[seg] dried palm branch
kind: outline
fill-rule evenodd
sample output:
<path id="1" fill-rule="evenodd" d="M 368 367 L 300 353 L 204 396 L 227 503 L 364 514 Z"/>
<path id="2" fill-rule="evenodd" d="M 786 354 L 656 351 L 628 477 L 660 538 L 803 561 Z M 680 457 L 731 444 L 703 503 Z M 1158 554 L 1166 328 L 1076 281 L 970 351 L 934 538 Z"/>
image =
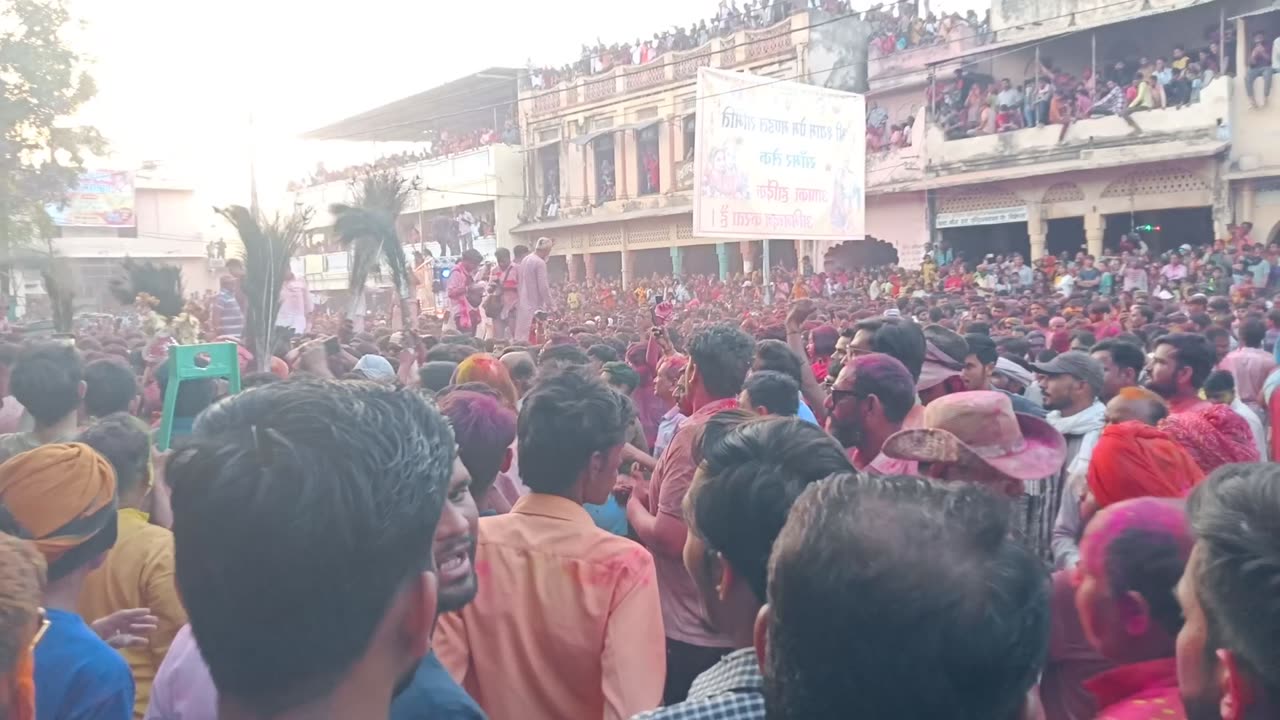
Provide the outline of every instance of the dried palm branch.
<path id="1" fill-rule="evenodd" d="M 260 371 L 268 371 L 277 333 L 275 322 L 279 312 L 281 292 L 288 273 L 291 259 L 302 246 L 312 213 L 310 209 L 296 208 L 292 214 L 285 216 L 278 213 L 269 218 L 242 206 L 235 205 L 225 208 L 215 208 L 215 212 L 222 216 L 236 229 L 244 248 L 243 256 L 245 273 L 241 288 L 247 299 L 245 341 L 254 356 L 255 367 Z"/>
<path id="2" fill-rule="evenodd" d="M 153 299 L 153 309 L 159 315 L 165 318 L 172 318 L 180 314 L 183 310 L 185 303 L 180 267 L 168 265 L 161 265 L 150 262 L 138 262 L 127 256 L 121 264 L 124 275 L 111 280 L 110 290 L 114 297 L 122 303 L 128 305 L 134 304 L 143 293 Z"/>
<path id="3" fill-rule="evenodd" d="M 407 327 L 411 322 L 408 306 L 411 271 L 396 229 L 396 220 L 419 187 L 418 179 L 406 180 L 394 169 L 372 171 L 352 181 L 353 205 L 335 204 L 329 207 L 335 219 L 334 230 L 338 240 L 352 253 L 349 288 L 353 296 L 353 314 L 370 276 L 377 276 L 384 265 L 398 297 L 402 319 Z"/>
<path id="4" fill-rule="evenodd" d="M 64 259 L 52 257 L 46 269 L 42 270 L 43 284 L 51 306 L 55 331 L 61 333 L 71 333 L 73 329 L 74 307 L 74 285 L 70 268 Z"/>

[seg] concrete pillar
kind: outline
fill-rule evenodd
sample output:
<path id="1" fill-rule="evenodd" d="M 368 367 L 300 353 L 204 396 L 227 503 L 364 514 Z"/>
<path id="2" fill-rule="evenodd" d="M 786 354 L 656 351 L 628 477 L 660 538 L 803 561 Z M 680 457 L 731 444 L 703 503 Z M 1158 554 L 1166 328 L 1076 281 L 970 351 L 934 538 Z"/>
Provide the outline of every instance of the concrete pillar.
<path id="1" fill-rule="evenodd" d="M 585 279 L 590 280 L 595 279 L 595 255 L 588 251 L 584 253 Z"/>
<path id="2" fill-rule="evenodd" d="M 1043 257 L 1046 252 L 1046 243 L 1047 227 L 1041 214 L 1039 205 L 1029 203 L 1027 224 L 1030 246 L 1030 260 L 1033 262 Z"/>
<path id="3" fill-rule="evenodd" d="M 621 252 L 621 267 L 623 287 L 624 290 L 630 290 L 632 283 L 633 268 L 632 255 L 632 251 L 624 248 Z"/>
<path id="4" fill-rule="evenodd" d="M 1098 213 L 1088 213 L 1084 219 L 1084 227 L 1086 242 L 1086 253 L 1096 258 L 1103 256 L 1103 241 L 1106 223 L 1105 216 Z"/>
<path id="5" fill-rule="evenodd" d="M 727 245 L 723 242 L 716 243 L 716 251 L 718 262 L 719 275 L 721 282 L 727 281 L 729 276 L 729 255 Z"/>
<path id="6" fill-rule="evenodd" d="M 577 282 L 579 278 L 578 267 L 576 261 L 576 255 L 573 253 L 566 253 L 565 257 L 567 265 L 568 278 L 570 282 Z"/>
<path id="7" fill-rule="evenodd" d="M 751 274 L 755 268 L 753 261 L 754 255 L 752 241 L 740 241 L 740 251 L 742 256 L 743 268 L 743 273 L 747 275 Z"/>
<path id="8" fill-rule="evenodd" d="M 682 270 L 683 248 L 682 246 L 672 246 L 670 249 L 670 254 L 672 266 L 672 271 L 673 275 L 678 276 L 683 274 Z"/>
<path id="9" fill-rule="evenodd" d="M 1042 233 L 1029 234 L 1030 246 L 1030 251 L 1031 261 L 1034 262 L 1045 256 L 1046 252 L 1046 235 Z"/>
<path id="10" fill-rule="evenodd" d="M 1240 201 L 1235 222 L 1239 222 L 1252 221 L 1255 215 L 1256 199 L 1256 188 L 1254 180 L 1243 180 L 1240 184 Z M 1255 238 L 1255 242 L 1260 241 Z"/>

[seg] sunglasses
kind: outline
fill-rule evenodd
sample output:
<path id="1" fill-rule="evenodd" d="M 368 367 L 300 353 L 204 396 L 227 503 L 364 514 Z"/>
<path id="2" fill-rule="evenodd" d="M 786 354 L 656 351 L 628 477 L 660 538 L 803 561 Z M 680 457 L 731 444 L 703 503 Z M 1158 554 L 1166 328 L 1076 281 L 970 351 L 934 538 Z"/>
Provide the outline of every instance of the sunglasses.
<path id="1" fill-rule="evenodd" d="M 48 618 L 46 610 L 41 607 L 36 609 L 39 620 L 39 626 L 29 646 L 30 650 L 34 651 L 35 649 L 49 629 L 51 622 Z"/>

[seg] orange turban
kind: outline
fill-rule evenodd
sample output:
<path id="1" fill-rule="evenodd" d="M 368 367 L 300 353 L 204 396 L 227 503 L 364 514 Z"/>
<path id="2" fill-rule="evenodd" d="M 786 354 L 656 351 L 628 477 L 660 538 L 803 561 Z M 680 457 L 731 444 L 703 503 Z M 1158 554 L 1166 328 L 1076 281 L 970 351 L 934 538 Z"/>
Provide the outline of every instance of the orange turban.
<path id="1" fill-rule="evenodd" d="M 1088 488 L 1100 507 L 1139 497 L 1181 497 L 1205 476 L 1191 455 L 1161 430 L 1137 421 L 1130 421 L 1105 427 L 1092 454 L 1087 473 Z"/>
<path id="2" fill-rule="evenodd" d="M 15 456 L 0 466 L 0 531 L 31 541 L 48 563 L 50 582 L 57 580 L 113 547 L 116 535 L 116 476 L 109 462 L 86 444 L 73 443 L 45 445 Z"/>

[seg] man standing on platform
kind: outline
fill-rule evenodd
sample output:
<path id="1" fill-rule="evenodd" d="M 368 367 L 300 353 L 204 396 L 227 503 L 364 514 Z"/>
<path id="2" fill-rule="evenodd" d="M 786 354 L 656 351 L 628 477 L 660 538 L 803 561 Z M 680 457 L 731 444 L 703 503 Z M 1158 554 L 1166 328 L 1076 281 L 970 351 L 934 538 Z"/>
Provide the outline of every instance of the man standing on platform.
<path id="1" fill-rule="evenodd" d="M 547 273 L 546 261 L 555 242 L 549 237 L 542 237 L 537 240 L 534 251 L 520 262 L 518 274 L 518 303 L 516 314 L 515 340 L 519 342 L 528 342 L 536 313 L 542 312 L 551 306 L 551 297 Z"/>

